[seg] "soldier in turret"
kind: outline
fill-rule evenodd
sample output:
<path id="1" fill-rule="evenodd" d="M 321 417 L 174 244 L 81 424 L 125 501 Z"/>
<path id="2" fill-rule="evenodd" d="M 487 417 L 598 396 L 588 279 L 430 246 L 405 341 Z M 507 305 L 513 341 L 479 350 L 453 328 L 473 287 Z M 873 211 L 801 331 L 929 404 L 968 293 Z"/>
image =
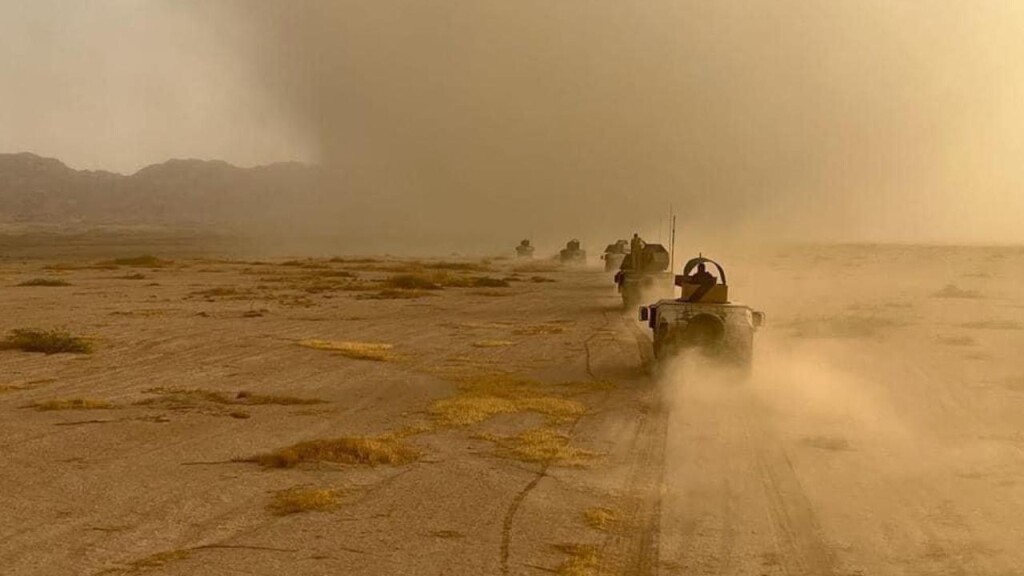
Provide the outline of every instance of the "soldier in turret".
<path id="1" fill-rule="evenodd" d="M 641 267 L 643 250 L 646 243 L 639 237 L 638 233 L 635 232 L 630 242 L 630 252 L 631 268 L 638 271 Z"/>
<path id="2" fill-rule="evenodd" d="M 696 271 L 689 279 L 690 282 L 701 286 L 708 285 L 714 286 L 718 280 L 714 275 L 707 271 L 706 266 L 704 262 L 700 262 L 697 267 Z"/>

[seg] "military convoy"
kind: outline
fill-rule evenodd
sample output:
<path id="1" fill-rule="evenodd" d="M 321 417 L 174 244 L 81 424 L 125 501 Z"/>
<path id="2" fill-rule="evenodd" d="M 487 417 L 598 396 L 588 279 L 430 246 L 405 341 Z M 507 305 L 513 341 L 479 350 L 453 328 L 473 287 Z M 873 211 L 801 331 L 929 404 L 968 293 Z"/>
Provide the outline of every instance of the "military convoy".
<path id="1" fill-rule="evenodd" d="M 752 362 L 754 333 L 764 322 L 764 313 L 730 300 L 725 270 L 716 262 L 701 255 L 688 261 L 679 275 L 673 274 L 670 253 L 660 244 L 647 244 L 635 233 L 631 241 L 620 240 L 607 246 L 603 256 L 606 271 L 617 270 L 614 279 L 625 309 L 639 308 L 639 319 L 652 330 L 654 357 L 659 360 L 670 358 L 688 350 L 698 350 L 712 357 L 747 368 Z M 555 258 L 563 264 L 582 265 L 586 263 L 586 254 L 577 238 L 569 241 Z M 515 248 L 518 258 L 531 258 L 535 249 L 528 240 L 524 240 Z M 653 304 L 639 306 L 645 301 L 656 300 Z M 717 276 L 708 270 L 709 265 L 715 268 Z"/>
<path id="2" fill-rule="evenodd" d="M 672 299 L 662 299 L 653 304 L 640 307 L 639 318 L 649 326 L 653 333 L 653 348 L 655 357 L 659 360 L 672 357 L 687 349 L 696 349 L 716 358 L 748 368 L 752 360 L 754 331 L 764 323 L 764 314 L 745 305 L 730 301 L 725 271 L 718 263 L 699 255 L 687 262 L 681 275 L 675 275 L 675 285 L 680 288 L 680 297 Z M 718 273 L 717 277 L 706 269 L 708 265 L 714 266 Z"/>

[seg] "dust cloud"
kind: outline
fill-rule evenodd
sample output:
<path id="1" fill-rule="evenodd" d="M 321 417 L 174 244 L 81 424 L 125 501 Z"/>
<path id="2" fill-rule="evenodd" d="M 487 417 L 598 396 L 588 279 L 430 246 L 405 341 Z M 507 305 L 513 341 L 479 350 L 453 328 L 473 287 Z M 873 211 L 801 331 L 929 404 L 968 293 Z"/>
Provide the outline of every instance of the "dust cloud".
<path id="1" fill-rule="evenodd" d="M 685 355 L 666 364 L 657 379 L 669 415 L 662 506 L 662 560 L 678 563 L 686 574 L 757 573 L 880 573 L 951 573 L 958 566 L 972 566 L 963 572 L 996 574 L 1021 564 L 1015 546 L 1017 487 L 1012 475 L 1019 474 L 1019 355 L 1009 352 L 1021 344 L 1019 248 L 832 246 L 781 251 L 746 260 L 736 256 L 737 282 L 731 293 L 767 313 L 767 323 L 755 336 L 753 369 L 749 375 L 695 355 Z"/>
<path id="2" fill-rule="evenodd" d="M 867 443 L 910 451 L 922 433 L 911 429 L 907 421 L 894 411 L 889 399 L 880 396 L 867 375 L 841 365 L 841 359 L 850 355 L 854 350 L 842 345 L 820 350 L 786 341 L 776 335 L 770 334 L 757 343 L 756 361 L 750 373 L 692 351 L 666 363 L 658 378 L 666 403 L 676 411 L 692 411 L 697 404 L 703 410 L 725 414 L 744 406 L 738 414 L 767 426 L 778 442 L 786 441 L 827 450 L 849 450 Z"/>
<path id="3" fill-rule="evenodd" d="M 474 2 L 365 2 L 247 3 L 223 16 L 250 22 L 258 32 L 252 55 L 261 67 L 264 86 L 284 102 L 296 122 L 311 128 L 323 161 L 339 168 L 338 197 L 373 199 L 361 207 L 361 222 L 385 230 L 399 229 L 424 241 L 449 237 L 482 242 L 531 235 L 542 243 L 577 235 L 592 247 L 632 230 L 655 231 L 670 205 L 677 210 L 686 238 L 740 236 L 749 240 L 805 239 L 952 242 L 1002 242 L 1020 239 L 1012 214 L 1024 209 L 1017 159 L 1023 142 L 1018 133 L 1024 72 L 1010 64 L 1024 46 L 1018 31 L 1024 12 L 1018 3 L 766 2 L 509 2 L 486 0 Z"/>

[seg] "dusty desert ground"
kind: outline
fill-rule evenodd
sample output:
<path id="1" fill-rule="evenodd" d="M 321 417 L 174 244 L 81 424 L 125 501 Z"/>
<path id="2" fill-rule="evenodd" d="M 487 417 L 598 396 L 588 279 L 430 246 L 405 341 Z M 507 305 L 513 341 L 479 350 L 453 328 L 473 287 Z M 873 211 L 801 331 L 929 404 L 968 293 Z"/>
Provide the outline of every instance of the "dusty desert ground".
<path id="1" fill-rule="evenodd" d="M 122 245 L 114 252 L 13 250 L 0 260 L 0 332 L 55 328 L 86 339 L 89 355 L 0 350 L 0 573 L 14 575 L 58 574 L 637 575 L 1024 575 L 1024 249 L 875 246 L 780 247 L 718 256 L 730 273 L 732 296 L 767 312 L 768 324 L 758 335 L 754 373 L 747 381 L 691 358 L 652 369 L 645 327 L 623 312 L 609 275 L 596 269 L 561 269 L 506 260 L 368 258 L 246 261 L 159 252 L 161 259 L 115 260 L 155 249 Z M 66 286 L 21 286 L 35 279 L 63 280 Z"/>

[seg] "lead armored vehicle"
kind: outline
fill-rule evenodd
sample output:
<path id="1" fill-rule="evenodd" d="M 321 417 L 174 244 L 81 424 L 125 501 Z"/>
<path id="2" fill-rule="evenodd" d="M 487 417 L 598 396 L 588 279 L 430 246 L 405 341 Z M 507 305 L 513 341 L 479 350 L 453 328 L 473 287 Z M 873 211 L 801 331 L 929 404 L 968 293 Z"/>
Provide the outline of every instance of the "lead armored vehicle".
<path id="1" fill-rule="evenodd" d="M 748 368 L 752 360 L 754 331 L 764 323 L 764 314 L 740 303 L 730 301 L 725 271 L 720 265 L 712 260 L 699 256 L 688 261 L 681 275 L 675 276 L 675 285 L 681 289 L 680 298 L 665 299 L 640 308 L 640 320 L 646 322 L 653 332 L 654 355 L 659 360 L 672 357 L 688 349 L 700 350 L 710 356 Z M 711 264 L 717 271 L 717 277 L 706 269 Z"/>
<path id="2" fill-rule="evenodd" d="M 559 252 L 559 261 L 563 264 L 574 264 L 581 265 L 586 263 L 586 251 L 581 249 L 580 240 L 574 239 L 567 242 L 566 247 Z"/>
<path id="3" fill-rule="evenodd" d="M 635 242 L 637 248 L 624 257 L 614 278 L 625 308 L 629 309 L 639 305 L 641 301 L 663 298 L 670 298 L 674 295 L 673 274 L 669 269 L 670 265 L 669 252 L 660 244 L 648 244 L 641 242 Z"/>

